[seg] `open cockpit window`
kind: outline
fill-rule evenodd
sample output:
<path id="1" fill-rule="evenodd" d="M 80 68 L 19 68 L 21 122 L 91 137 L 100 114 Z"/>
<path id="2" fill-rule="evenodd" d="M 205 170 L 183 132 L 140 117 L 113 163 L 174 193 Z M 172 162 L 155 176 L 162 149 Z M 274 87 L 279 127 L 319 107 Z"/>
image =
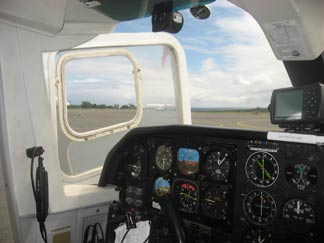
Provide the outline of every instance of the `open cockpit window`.
<path id="1" fill-rule="evenodd" d="M 99 129 L 105 127 L 109 127 L 118 124 L 128 122 L 134 119 L 136 115 L 138 105 L 136 99 L 136 90 L 134 86 L 133 66 L 127 58 L 116 56 L 98 57 L 93 58 L 77 59 L 70 61 L 66 64 L 65 71 L 66 88 L 68 121 L 71 128 L 75 131 L 81 133 Z M 95 75 L 91 74 L 96 68 Z M 91 70 L 89 73 L 89 66 Z"/>
<path id="2" fill-rule="evenodd" d="M 59 58 L 58 63 L 58 73 L 61 80 L 58 86 L 59 100 L 59 104 L 61 108 L 61 114 L 60 119 L 63 131 L 72 139 L 79 141 L 89 140 L 97 137 L 134 127 L 140 122 L 142 114 L 142 108 L 140 80 L 140 70 L 134 56 L 129 52 L 123 49 L 117 49 L 113 50 L 91 50 L 74 52 L 62 53 Z"/>
<path id="3" fill-rule="evenodd" d="M 161 34 L 140 34 L 135 36 L 126 34 L 113 34 L 111 35 L 101 35 L 77 48 L 56 53 L 54 58 L 57 66 L 55 82 L 56 94 L 54 103 L 57 109 L 52 110 L 56 118 L 57 126 L 58 154 L 61 168 L 66 182 L 83 181 L 91 177 L 90 182 L 95 182 L 107 155 L 112 147 L 132 128 L 139 127 L 190 123 L 190 108 L 185 83 L 187 73 L 183 51 L 177 41 L 169 35 Z M 127 41 L 127 45 L 119 44 L 124 42 Z"/>

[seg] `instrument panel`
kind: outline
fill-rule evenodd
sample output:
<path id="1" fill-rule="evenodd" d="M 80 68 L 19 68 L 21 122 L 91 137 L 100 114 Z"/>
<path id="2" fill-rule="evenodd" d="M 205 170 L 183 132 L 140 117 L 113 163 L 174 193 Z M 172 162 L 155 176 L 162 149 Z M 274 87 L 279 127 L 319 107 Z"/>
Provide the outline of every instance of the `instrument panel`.
<path id="1" fill-rule="evenodd" d="M 115 174 L 120 175 L 120 179 L 113 182 L 121 187 L 121 199 L 125 205 L 139 211 L 155 208 L 161 195 L 169 194 L 191 235 L 194 242 L 322 242 L 323 236 L 322 230 L 324 197 L 321 188 L 324 182 L 321 176 L 324 166 L 320 161 L 324 156 L 324 150 L 320 146 L 296 143 L 268 141 L 264 132 L 256 133 L 245 131 L 235 131 L 236 134 L 228 135 L 228 131 L 195 127 L 188 130 L 178 127 L 174 135 L 166 128 L 158 128 L 159 132 L 150 131 L 143 136 L 135 143 L 127 143 L 125 155 L 121 156 L 122 160 L 122 165 Z"/>
<path id="2" fill-rule="evenodd" d="M 151 158 L 153 158 L 150 173 L 152 177 L 167 181 L 170 186 L 169 190 L 177 209 L 189 219 L 194 218 L 198 215 L 202 217 L 198 222 L 208 222 L 208 224 L 222 224 L 225 228 L 230 224 L 229 205 L 233 203 L 232 198 L 232 169 L 235 163 L 235 146 L 228 144 L 209 144 L 201 147 L 199 143 L 195 144 L 186 144 L 182 139 L 177 142 L 165 141 L 158 138 L 152 138 L 149 142 L 150 144 Z M 158 191 L 153 194 L 153 198 L 161 193 Z"/>

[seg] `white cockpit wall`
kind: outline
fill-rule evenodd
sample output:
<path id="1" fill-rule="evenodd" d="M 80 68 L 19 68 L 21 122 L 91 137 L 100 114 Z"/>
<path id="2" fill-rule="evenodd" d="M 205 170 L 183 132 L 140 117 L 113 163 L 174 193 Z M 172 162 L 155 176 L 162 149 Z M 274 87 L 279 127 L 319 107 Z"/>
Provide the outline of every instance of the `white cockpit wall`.
<path id="1" fill-rule="evenodd" d="M 12 226 L 16 242 L 34 242 L 40 238 L 39 233 L 35 234 L 38 228 L 35 216 L 35 203 L 31 187 L 30 174 L 30 161 L 26 156 L 26 149 L 35 146 L 43 146 L 45 150 L 45 166 L 49 173 L 50 205 L 50 215 L 47 221 L 50 230 L 52 224 L 60 226 L 59 222 L 63 221 L 68 225 L 77 225 L 71 221 L 76 219 L 76 212 L 67 212 L 59 216 L 54 213 L 109 201 L 116 199 L 117 195 L 112 188 L 99 189 L 95 186 L 74 187 L 69 196 L 64 193 L 62 175 L 58 161 L 56 134 L 56 124 L 51 113 L 50 100 L 48 89 L 44 76 L 42 53 L 73 48 L 93 38 L 98 34 L 111 32 L 117 22 L 91 9 L 87 8 L 79 0 L 62 0 L 58 1 L 46 0 L 42 1 L 34 0 L 23 1 L 19 0 L 3 0 L 0 4 L 0 107 L 0 154 L 3 171 Z"/>
<path id="2" fill-rule="evenodd" d="M 0 53 L 0 61 L 1 65 L 0 74 L 0 108 L 1 112 L 0 121 L 1 131 L 0 152 L 8 198 L 8 202 L 15 236 L 21 238 L 17 242 L 26 242 L 21 239 L 27 235 L 16 229 L 24 228 L 24 232 L 35 231 L 29 223 L 22 225 L 22 219 L 35 215 L 35 204 L 31 187 L 30 172 L 30 160 L 26 156 L 26 149 L 35 146 L 42 146 L 45 150 L 44 163 L 50 174 L 49 178 L 50 194 L 50 213 L 54 213 L 101 203 L 117 199 L 119 195 L 111 188 L 100 188 L 92 186 L 75 187 L 76 192 L 68 196 L 64 193 L 62 175 L 59 164 L 56 136 L 51 111 L 48 93 L 48 88 L 44 78 L 42 55 L 43 51 L 53 51 L 71 48 L 92 39 L 95 35 L 66 35 L 48 36 L 26 30 L 0 22 L 0 34 L 1 38 Z M 28 242 L 37 242 L 32 240 Z"/>

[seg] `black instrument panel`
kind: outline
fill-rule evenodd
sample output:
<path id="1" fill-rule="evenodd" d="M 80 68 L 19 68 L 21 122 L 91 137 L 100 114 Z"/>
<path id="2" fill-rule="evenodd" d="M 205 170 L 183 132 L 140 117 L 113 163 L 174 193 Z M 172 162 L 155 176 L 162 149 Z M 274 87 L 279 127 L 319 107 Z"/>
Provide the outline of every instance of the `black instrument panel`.
<path id="1" fill-rule="evenodd" d="M 148 138 L 148 149 L 150 152 L 149 159 L 150 163 L 149 176 L 153 181 L 152 185 L 156 185 L 155 181 L 163 179 L 170 185 L 169 192 L 171 194 L 176 207 L 184 219 L 188 220 L 198 231 L 205 231 L 207 226 L 211 228 L 216 225 L 226 234 L 231 231 L 232 217 L 232 212 L 228 209 L 233 208 L 234 200 L 233 194 L 234 174 L 234 169 L 236 162 L 236 146 L 232 144 L 223 142 L 207 141 L 201 143 L 200 138 L 194 137 L 189 138 L 184 136 L 174 137 L 157 137 Z M 158 201 L 156 187 L 152 187 L 152 194 L 153 201 Z M 206 226 L 201 229 L 201 225 Z M 162 155 L 161 150 L 165 152 Z"/>
<path id="2" fill-rule="evenodd" d="M 170 126 L 147 129 L 137 129 L 117 145 L 115 149 L 108 155 L 99 185 L 103 186 L 108 183 L 118 185 L 121 189 L 120 198 L 126 207 L 130 207 L 140 212 L 145 211 L 155 206 L 159 196 L 169 193 L 189 232 L 194 242 L 228 242 L 322 242 L 323 234 L 321 229 L 323 225 L 323 195 L 322 188 L 324 182 L 321 175 L 324 167 L 320 162 L 324 155 L 321 147 L 307 144 L 268 141 L 265 133 L 259 132 L 180 126 Z"/>

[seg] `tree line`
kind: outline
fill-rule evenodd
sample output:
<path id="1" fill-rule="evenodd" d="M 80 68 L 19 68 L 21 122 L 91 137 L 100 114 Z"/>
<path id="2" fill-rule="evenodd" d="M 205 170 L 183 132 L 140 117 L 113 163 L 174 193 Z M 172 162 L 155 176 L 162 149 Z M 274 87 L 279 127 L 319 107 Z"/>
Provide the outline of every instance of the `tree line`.
<path id="1" fill-rule="evenodd" d="M 128 104 L 122 104 L 124 105 L 116 104 L 111 105 L 101 104 L 92 103 L 89 101 L 82 101 L 80 105 L 71 104 L 67 107 L 72 109 L 75 108 L 91 109 L 89 108 L 96 109 L 136 109 L 136 106 L 130 103 Z"/>

